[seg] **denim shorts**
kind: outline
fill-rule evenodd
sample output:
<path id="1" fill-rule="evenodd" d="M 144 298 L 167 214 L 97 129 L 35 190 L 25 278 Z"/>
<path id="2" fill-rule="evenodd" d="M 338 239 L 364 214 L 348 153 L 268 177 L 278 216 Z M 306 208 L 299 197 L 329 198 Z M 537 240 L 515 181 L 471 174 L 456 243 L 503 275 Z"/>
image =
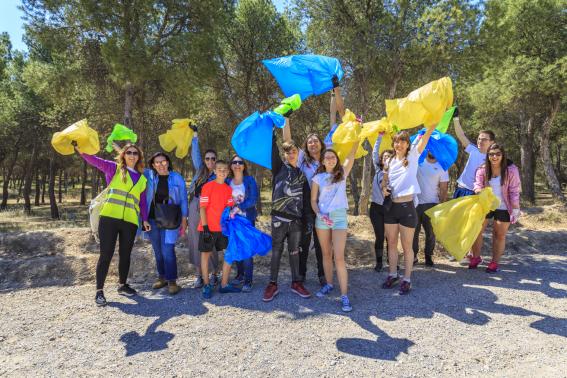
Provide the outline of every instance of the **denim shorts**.
<path id="1" fill-rule="evenodd" d="M 333 225 L 329 226 L 322 220 L 317 217 L 315 223 L 315 227 L 319 229 L 326 230 L 344 230 L 348 229 L 347 210 L 345 209 L 338 209 L 329 213 L 329 218 L 333 221 Z"/>

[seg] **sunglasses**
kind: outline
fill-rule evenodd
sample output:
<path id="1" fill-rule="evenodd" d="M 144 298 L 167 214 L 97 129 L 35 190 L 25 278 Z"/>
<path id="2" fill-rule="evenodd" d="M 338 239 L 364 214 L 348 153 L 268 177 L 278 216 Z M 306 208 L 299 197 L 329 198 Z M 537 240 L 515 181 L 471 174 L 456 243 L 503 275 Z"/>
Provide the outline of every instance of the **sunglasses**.
<path id="1" fill-rule="evenodd" d="M 137 156 L 140 154 L 136 151 L 129 150 L 125 152 L 126 155 L 130 155 Z"/>
<path id="2" fill-rule="evenodd" d="M 240 161 L 236 160 L 234 161 L 232 161 L 231 164 L 234 165 L 244 165 L 244 161 Z"/>
<path id="3" fill-rule="evenodd" d="M 502 155 L 502 153 L 500 152 L 496 152 L 494 153 L 490 153 L 488 154 L 490 158 L 491 157 L 501 157 Z"/>
<path id="4" fill-rule="evenodd" d="M 154 164 L 157 165 L 165 166 L 168 165 L 168 161 L 167 160 L 164 160 L 160 161 L 155 161 Z"/>
<path id="5" fill-rule="evenodd" d="M 205 157 L 205 160 L 208 161 L 216 161 L 216 157 Z"/>

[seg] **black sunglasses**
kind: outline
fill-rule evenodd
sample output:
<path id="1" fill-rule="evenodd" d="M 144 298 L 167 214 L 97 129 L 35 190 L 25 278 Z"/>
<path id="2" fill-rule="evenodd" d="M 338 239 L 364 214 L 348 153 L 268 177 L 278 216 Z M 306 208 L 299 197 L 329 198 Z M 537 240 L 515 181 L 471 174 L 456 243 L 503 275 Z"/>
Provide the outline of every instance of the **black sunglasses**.
<path id="1" fill-rule="evenodd" d="M 235 160 L 230 163 L 233 165 L 243 165 L 245 164 L 244 161 L 241 161 Z"/>
<path id="2" fill-rule="evenodd" d="M 133 151 L 129 150 L 130 151 L 126 151 L 125 154 L 128 155 L 138 156 L 138 152 L 137 151 Z"/>

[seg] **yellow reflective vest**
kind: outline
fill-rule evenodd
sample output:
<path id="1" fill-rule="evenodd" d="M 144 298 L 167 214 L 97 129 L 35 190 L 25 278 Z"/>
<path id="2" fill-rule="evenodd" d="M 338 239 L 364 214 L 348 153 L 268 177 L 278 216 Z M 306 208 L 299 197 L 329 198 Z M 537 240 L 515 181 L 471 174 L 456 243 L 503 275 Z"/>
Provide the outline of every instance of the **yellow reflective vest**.
<path id="1" fill-rule="evenodd" d="M 143 174 L 135 185 L 134 185 L 129 173 L 126 175 L 127 179 L 125 183 L 122 179 L 122 177 L 118 164 L 115 173 L 109 185 L 109 189 L 103 206 L 100 212 L 100 216 L 104 216 L 123 220 L 134 224 L 138 226 L 140 210 L 139 206 L 141 193 L 145 190 L 147 181 Z"/>

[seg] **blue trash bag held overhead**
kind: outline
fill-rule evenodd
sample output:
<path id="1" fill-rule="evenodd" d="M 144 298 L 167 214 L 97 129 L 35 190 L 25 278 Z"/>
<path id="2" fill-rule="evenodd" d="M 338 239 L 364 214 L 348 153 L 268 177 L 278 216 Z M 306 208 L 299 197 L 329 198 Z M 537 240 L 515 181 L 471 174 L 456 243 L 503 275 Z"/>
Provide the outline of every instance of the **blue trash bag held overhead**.
<path id="1" fill-rule="evenodd" d="M 457 159 L 458 149 L 457 141 L 449 134 L 440 133 L 438 130 L 434 130 L 424 150 L 419 158 L 419 164 L 422 164 L 426 157 L 429 150 L 446 172 Z M 410 138 L 412 144 L 418 135 L 423 135 L 427 130 L 424 128 Z"/>
<path id="2" fill-rule="evenodd" d="M 263 60 L 262 62 L 274 77 L 286 97 L 299 94 L 302 100 L 312 95 L 319 95 L 329 91 L 333 88 L 332 83 L 332 78 L 335 74 L 340 81 L 344 75 L 341 65 L 338 59 L 330 57 L 318 55 L 294 55 L 267 60 Z"/>
<path id="3" fill-rule="evenodd" d="M 224 254 L 224 258 L 227 263 L 231 264 L 236 261 L 241 261 L 257 255 L 264 256 L 272 249 L 272 238 L 268 235 L 256 229 L 248 219 L 240 214 L 231 219 L 230 216 L 230 208 L 226 208 L 223 212 L 221 219 L 221 225 L 223 234 L 228 237 L 229 242 Z"/>
<path id="4" fill-rule="evenodd" d="M 263 113 L 255 112 L 240 123 L 235 130 L 231 140 L 231 143 L 238 155 L 245 159 L 260 165 L 271 170 L 272 129 L 274 125 L 282 129 L 285 124 L 285 117 L 272 111 Z"/>

